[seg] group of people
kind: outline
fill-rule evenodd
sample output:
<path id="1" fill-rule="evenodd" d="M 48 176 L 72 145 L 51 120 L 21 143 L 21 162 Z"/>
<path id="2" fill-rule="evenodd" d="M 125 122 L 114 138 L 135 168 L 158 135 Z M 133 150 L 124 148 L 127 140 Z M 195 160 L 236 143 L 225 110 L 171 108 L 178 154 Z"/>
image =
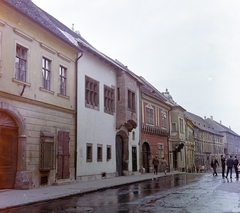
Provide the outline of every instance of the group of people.
<path id="1" fill-rule="evenodd" d="M 225 177 L 228 178 L 228 174 L 230 174 L 230 178 L 232 178 L 232 169 L 234 168 L 236 175 L 237 180 L 239 178 L 238 169 L 239 162 L 237 158 L 237 156 L 232 157 L 232 155 L 228 156 L 230 157 L 226 159 L 224 155 L 221 155 L 221 161 L 222 173 L 222 177 L 225 178 Z M 212 155 L 211 166 L 213 169 L 213 177 L 214 175 L 218 176 L 217 175 L 216 169 L 219 164 L 216 158 L 213 156 Z M 227 165 L 226 177 L 225 174 L 225 169 Z"/>
<path id="2" fill-rule="evenodd" d="M 156 174 L 157 176 L 158 171 L 158 167 L 160 162 L 159 161 L 157 154 L 154 159 L 153 157 L 152 163 L 154 168 L 154 174 Z M 166 176 L 167 169 L 168 171 L 168 166 L 167 162 L 164 158 L 164 156 L 161 161 L 162 169 L 164 172 Z"/>

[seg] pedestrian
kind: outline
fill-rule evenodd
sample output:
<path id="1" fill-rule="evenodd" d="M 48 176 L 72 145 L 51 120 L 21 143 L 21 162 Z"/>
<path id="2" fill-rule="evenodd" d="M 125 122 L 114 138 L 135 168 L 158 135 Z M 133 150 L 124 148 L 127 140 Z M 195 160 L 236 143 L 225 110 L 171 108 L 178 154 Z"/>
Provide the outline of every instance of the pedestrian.
<path id="1" fill-rule="evenodd" d="M 162 159 L 161 165 L 162 163 L 162 168 L 165 174 L 165 176 L 168 168 L 168 166 L 167 162 L 164 158 L 164 156 Z"/>
<path id="2" fill-rule="evenodd" d="M 225 172 L 226 160 L 224 155 L 221 155 L 221 160 L 222 172 L 222 176 L 224 179 L 225 175 Z"/>
<path id="3" fill-rule="evenodd" d="M 217 177 L 217 174 L 216 169 L 218 165 L 219 167 L 219 164 L 217 160 L 217 158 L 216 160 L 214 156 L 212 156 L 211 165 L 211 166 L 213 169 L 213 176 L 216 175 Z"/>
<path id="4" fill-rule="evenodd" d="M 158 168 L 159 162 L 157 154 L 154 159 L 153 158 L 152 163 L 154 167 L 154 174 L 156 174 L 156 176 L 158 172 Z"/>
<path id="5" fill-rule="evenodd" d="M 232 172 L 233 162 L 232 155 L 230 155 L 230 156 L 227 160 L 226 165 L 227 163 L 227 169 L 226 178 L 228 178 L 228 174 L 230 171 L 230 178 L 232 178 Z"/>
<path id="6" fill-rule="evenodd" d="M 237 180 L 239 178 L 238 171 L 238 166 L 239 162 L 237 158 L 237 156 L 235 156 L 233 162 L 234 167 L 236 175 Z"/>

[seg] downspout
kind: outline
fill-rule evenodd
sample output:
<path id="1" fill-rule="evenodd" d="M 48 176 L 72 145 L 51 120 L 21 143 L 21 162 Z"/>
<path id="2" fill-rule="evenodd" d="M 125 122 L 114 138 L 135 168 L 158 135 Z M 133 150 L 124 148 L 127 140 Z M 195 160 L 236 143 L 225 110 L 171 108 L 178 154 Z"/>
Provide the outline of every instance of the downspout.
<path id="1" fill-rule="evenodd" d="M 78 124 L 77 126 L 78 122 L 78 112 L 77 114 L 78 110 L 78 62 L 83 55 L 83 52 L 79 52 L 81 53 L 78 53 L 78 57 L 77 57 L 75 65 L 76 77 L 76 104 L 75 102 L 76 106 L 75 123 L 75 157 L 74 155 L 75 160 L 74 164 L 75 170 L 75 180 L 77 180 L 77 141 L 78 137 L 77 130 Z"/>

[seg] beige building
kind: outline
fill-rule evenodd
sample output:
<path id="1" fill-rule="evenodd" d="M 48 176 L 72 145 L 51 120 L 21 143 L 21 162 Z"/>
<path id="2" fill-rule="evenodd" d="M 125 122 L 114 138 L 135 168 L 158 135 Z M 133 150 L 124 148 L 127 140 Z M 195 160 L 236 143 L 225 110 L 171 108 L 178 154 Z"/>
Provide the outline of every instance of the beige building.
<path id="1" fill-rule="evenodd" d="M 79 51 L 75 45 L 68 38 L 71 33 L 69 29 L 64 30 L 60 24 L 53 18 L 37 7 L 30 1 L 9 1 L 0 1 L 0 53 L 0 188 L 16 188 L 25 189 L 38 187 L 42 185 L 58 184 L 61 181 L 75 180 L 75 172 L 76 98 L 76 70 L 75 66 L 76 62 L 76 57 Z"/>

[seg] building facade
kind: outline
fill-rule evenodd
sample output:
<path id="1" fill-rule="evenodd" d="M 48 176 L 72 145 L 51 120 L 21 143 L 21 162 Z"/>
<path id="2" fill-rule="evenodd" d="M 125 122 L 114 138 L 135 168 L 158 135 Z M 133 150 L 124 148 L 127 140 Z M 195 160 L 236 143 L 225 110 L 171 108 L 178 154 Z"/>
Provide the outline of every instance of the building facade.
<path id="1" fill-rule="evenodd" d="M 164 157 L 166 161 L 169 162 L 169 149 L 168 145 L 169 131 L 169 113 L 171 106 L 167 104 L 167 100 L 162 93 L 157 90 L 148 82 L 142 77 L 141 78 L 143 82 L 145 84 L 141 86 L 141 97 L 140 101 L 141 105 L 141 139 L 140 143 L 141 155 L 140 154 L 142 169 L 146 172 L 152 172 L 152 161 L 157 155 L 160 162 Z M 162 168 L 160 163 L 159 171 L 162 172 Z"/>
<path id="2" fill-rule="evenodd" d="M 44 19 L 45 13 L 30 1 L 14 1 L 9 0 L 0 2 L 1 11 L 0 16 L 0 118 L 0 188 L 9 188 L 26 189 L 38 187 L 42 185 L 50 185 L 62 180 L 75 180 L 75 139 L 76 131 L 75 127 L 76 121 L 76 95 L 75 91 L 76 83 L 76 77 L 75 62 L 78 49 L 69 42 L 65 41 L 54 33 L 40 24 Z"/>
<path id="3" fill-rule="evenodd" d="M 224 150 L 223 139 L 223 135 L 218 132 L 213 126 L 208 123 L 202 118 L 192 113 L 186 111 L 185 113 L 185 117 L 190 120 L 194 125 L 194 144 L 195 142 L 194 158 L 195 166 L 201 166 L 203 165 L 206 169 L 210 170 L 211 157 L 213 156 L 219 161 L 217 162 L 221 162 L 221 153 L 222 155 Z"/>

